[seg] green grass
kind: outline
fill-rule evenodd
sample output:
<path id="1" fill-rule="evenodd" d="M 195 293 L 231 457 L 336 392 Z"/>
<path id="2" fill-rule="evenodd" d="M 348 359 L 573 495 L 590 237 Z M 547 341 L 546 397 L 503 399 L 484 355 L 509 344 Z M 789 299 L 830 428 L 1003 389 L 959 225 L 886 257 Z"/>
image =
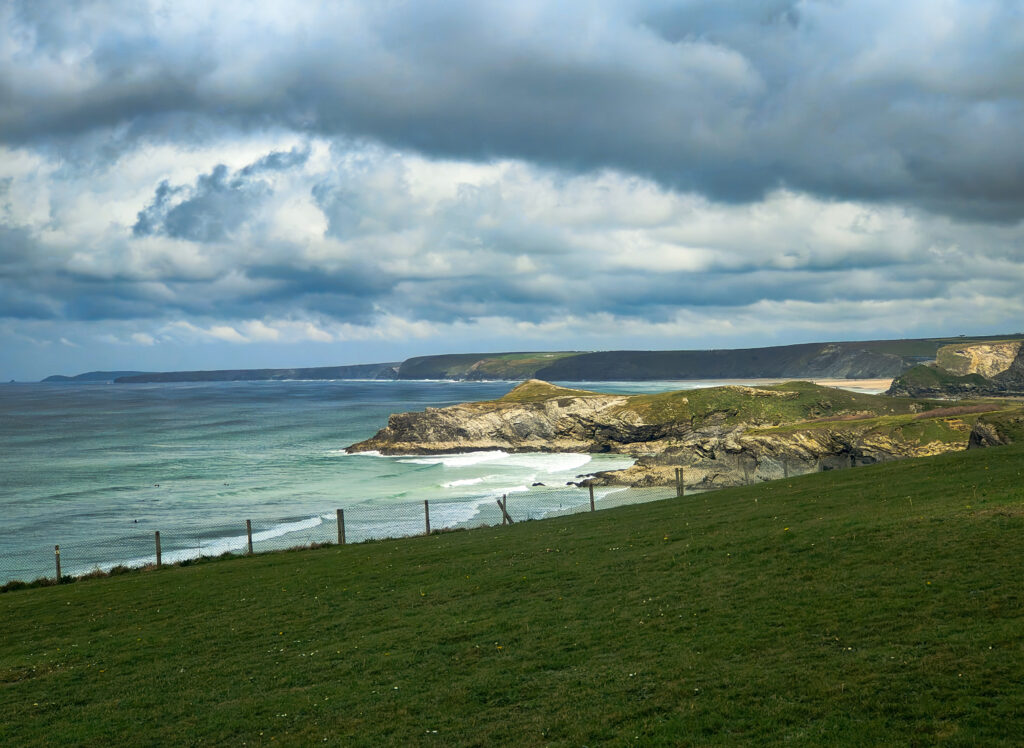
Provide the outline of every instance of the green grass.
<path id="1" fill-rule="evenodd" d="M 803 381 L 793 381 L 755 388 L 743 387 L 716 387 L 631 397 L 629 406 L 654 422 L 685 420 L 699 425 L 716 415 L 724 423 L 791 423 L 811 419 L 852 414 L 871 414 L 875 415 L 909 413 L 915 408 L 935 407 L 929 402 L 850 392 Z"/>
<path id="2" fill-rule="evenodd" d="M 841 429 L 845 432 L 886 436 L 902 442 L 923 445 L 935 442 L 941 442 L 961 444 L 966 447 L 971 429 L 977 421 L 988 422 L 997 427 L 998 432 L 1014 442 L 1024 441 L 1024 408 L 1019 407 L 1012 401 L 994 401 L 987 403 L 979 401 L 968 401 L 961 407 L 939 408 L 916 414 L 891 415 L 861 418 L 852 421 L 827 419 L 816 422 L 798 422 L 770 428 L 751 429 L 752 432 L 765 434 L 825 431 Z"/>
<path id="3" fill-rule="evenodd" d="M 790 424 L 815 419 L 852 415 L 879 416 L 914 413 L 940 407 L 942 403 L 851 392 L 804 381 L 792 381 L 758 388 L 728 386 L 627 396 L 617 410 L 632 410 L 641 415 L 647 423 L 687 422 L 698 427 L 712 419 L 719 425 L 746 423 L 769 424 Z M 537 380 L 531 380 L 520 385 L 499 400 L 476 403 L 479 407 L 488 409 L 508 403 L 536 403 L 563 397 L 609 396 L 598 393 L 565 388 Z"/>
<path id="4" fill-rule="evenodd" d="M 989 381 L 979 374 L 957 375 L 937 366 L 919 365 L 905 372 L 893 381 L 893 388 L 901 385 L 912 388 L 940 388 L 949 386 L 970 385 L 977 387 L 984 387 Z"/>
<path id="5" fill-rule="evenodd" d="M 0 745 L 105 745 L 117 741 L 143 745 L 755 745 L 1019 745 L 1024 734 L 1024 589 L 1019 563 L 1024 553 L 1024 444 L 827 473 L 571 517 L 420 538 L 275 554 L 118 576 L 0 594 Z"/>
<path id="6" fill-rule="evenodd" d="M 918 339 L 879 341 L 868 342 L 863 344 L 864 349 L 878 352 L 910 357 L 935 357 L 940 348 L 952 344 L 961 346 L 972 343 L 984 343 L 1020 340 L 1023 336 L 1017 335 L 954 337 L 948 338 Z"/>
<path id="7" fill-rule="evenodd" d="M 416 376 L 422 378 L 471 378 L 482 375 L 486 378 L 513 379 L 531 378 L 538 369 L 551 364 L 561 359 L 580 355 L 580 352 L 514 352 L 493 354 L 448 354 L 433 356 L 417 357 L 406 362 L 404 371 L 410 376 Z"/>
<path id="8" fill-rule="evenodd" d="M 504 354 L 484 358 L 472 365 L 472 371 L 485 374 L 489 377 L 497 378 L 516 379 L 532 377 L 538 369 L 551 364 L 561 359 L 579 355 L 579 352 L 547 352 L 543 353 L 528 353 Z M 454 367 L 448 374 L 455 376 L 461 376 L 466 373 Z"/>
<path id="9" fill-rule="evenodd" d="M 502 397 L 494 401 L 485 401 L 480 404 L 493 405 L 504 403 L 537 403 L 552 399 L 567 397 L 586 397 L 590 396 L 607 397 L 607 395 L 590 391 L 567 388 L 538 380 L 529 380 L 519 385 Z"/>

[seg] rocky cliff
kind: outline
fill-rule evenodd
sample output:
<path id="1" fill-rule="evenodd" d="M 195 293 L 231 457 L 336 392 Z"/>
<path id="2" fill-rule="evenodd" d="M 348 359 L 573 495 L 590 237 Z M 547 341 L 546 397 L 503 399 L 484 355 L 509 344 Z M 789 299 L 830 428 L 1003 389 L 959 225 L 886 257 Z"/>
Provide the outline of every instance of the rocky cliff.
<path id="1" fill-rule="evenodd" d="M 934 363 L 913 368 L 894 380 L 888 393 L 895 396 L 956 398 L 986 396 L 1024 396 L 1024 343 L 1020 339 L 980 343 L 965 343 L 945 346 L 939 349 Z"/>
<path id="2" fill-rule="evenodd" d="M 610 395 L 563 388 L 532 379 L 498 400 L 391 415 L 387 426 L 372 438 L 348 447 L 349 452 L 376 450 L 386 454 L 422 454 L 497 449 L 513 452 L 614 452 L 638 458 L 631 468 L 591 476 L 588 483 L 644 486 L 673 484 L 677 467 L 684 467 L 686 484 L 691 487 L 717 487 L 968 448 L 980 420 L 1004 410 L 1000 404 L 981 404 L 950 409 L 931 402 L 852 393 L 795 381 L 769 387 L 723 387 L 639 396 Z M 1017 433 L 998 420 L 984 421 L 992 433 L 975 439 L 974 447 L 1014 439 Z"/>

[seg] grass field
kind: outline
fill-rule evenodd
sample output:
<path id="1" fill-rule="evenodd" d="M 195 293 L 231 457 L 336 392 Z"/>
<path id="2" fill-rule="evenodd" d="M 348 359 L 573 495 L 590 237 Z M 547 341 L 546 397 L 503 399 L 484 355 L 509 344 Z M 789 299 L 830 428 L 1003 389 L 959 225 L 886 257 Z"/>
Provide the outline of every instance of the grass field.
<path id="1" fill-rule="evenodd" d="M 837 745 L 1022 745 L 1024 739 L 1024 444 L 827 473 L 583 515 L 426 537 L 210 562 L 0 594 L 0 745 L 529 745 Z"/>

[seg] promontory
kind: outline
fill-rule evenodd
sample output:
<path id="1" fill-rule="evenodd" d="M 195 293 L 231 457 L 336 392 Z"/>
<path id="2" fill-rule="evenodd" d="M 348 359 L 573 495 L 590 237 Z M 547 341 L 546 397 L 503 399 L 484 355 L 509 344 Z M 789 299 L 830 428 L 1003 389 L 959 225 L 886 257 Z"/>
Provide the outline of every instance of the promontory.
<path id="1" fill-rule="evenodd" d="M 348 447 L 348 452 L 375 451 L 385 454 L 433 454 L 472 451 L 618 453 L 636 457 L 633 467 L 586 477 L 588 483 L 645 486 L 672 484 L 677 466 L 683 468 L 687 487 L 709 488 L 1012 442 L 1024 438 L 1024 405 L 1000 400 L 965 401 L 953 407 L 947 402 L 854 393 L 798 380 L 764 387 L 729 386 L 641 395 L 606 394 L 564 388 L 539 380 L 528 380 L 500 399 L 391 415 L 387 426 L 370 439 Z"/>

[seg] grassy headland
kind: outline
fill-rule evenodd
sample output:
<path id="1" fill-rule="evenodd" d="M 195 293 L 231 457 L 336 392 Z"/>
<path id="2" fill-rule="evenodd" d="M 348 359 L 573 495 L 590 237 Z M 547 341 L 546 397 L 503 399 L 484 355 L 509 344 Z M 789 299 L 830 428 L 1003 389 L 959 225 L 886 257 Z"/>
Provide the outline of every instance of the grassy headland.
<path id="1" fill-rule="evenodd" d="M 1019 562 L 1024 552 L 1023 444 L 808 476 L 584 515 L 430 537 L 284 553 L 126 575 L 0 595 L 0 743 L 5 745 L 98 744 L 120 740 L 143 744 L 358 745 L 802 744 L 886 744 L 1019 745 L 1024 729 L 1024 589 Z"/>

